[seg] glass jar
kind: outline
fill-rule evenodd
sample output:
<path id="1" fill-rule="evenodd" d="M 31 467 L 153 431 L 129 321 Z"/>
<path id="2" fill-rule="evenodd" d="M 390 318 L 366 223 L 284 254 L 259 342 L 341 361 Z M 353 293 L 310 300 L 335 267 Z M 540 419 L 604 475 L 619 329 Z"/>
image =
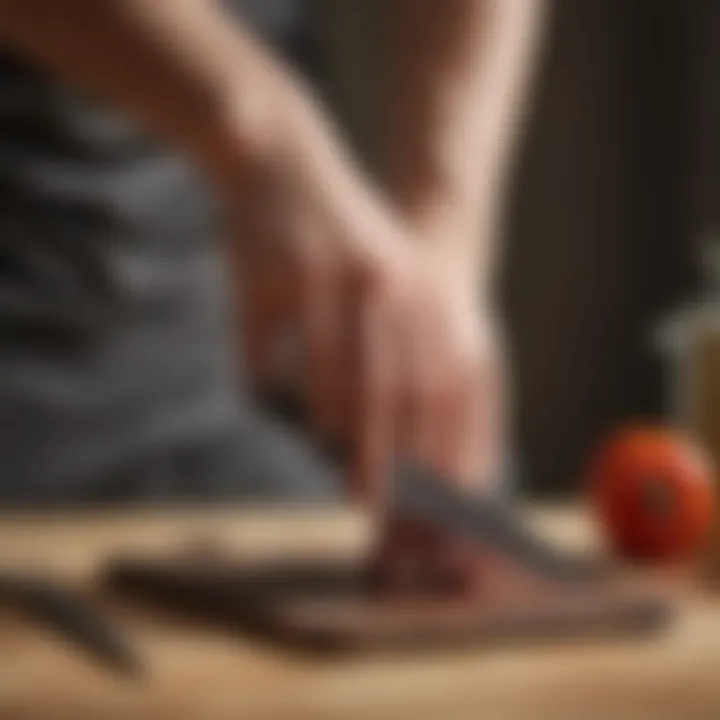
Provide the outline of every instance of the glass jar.
<path id="1" fill-rule="evenodd" d="M 720 241 L 714 241 L 704 247 L 703 262 L 706 275 L 706 291 L 704 300 L 680 311 L 662 328 L 662 345 L 669 359 L 672 420 L 676 426 L 696 440 L 705 451 L 717 472 L 720 467 Z M 714 586 L 720 588 L 720 513 L 710 536 L 707 557 L 707 576 Z"/>

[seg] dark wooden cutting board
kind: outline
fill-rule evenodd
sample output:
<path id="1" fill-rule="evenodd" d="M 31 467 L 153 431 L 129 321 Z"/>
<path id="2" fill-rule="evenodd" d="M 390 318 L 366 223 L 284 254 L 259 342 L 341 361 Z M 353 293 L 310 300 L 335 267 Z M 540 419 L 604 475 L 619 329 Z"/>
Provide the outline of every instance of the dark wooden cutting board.
<path id="1" fill-rule="evenodd" d="M 615 574 L 589 584 L 573 585 L 530 581 L 524 585 L 466 597 L 394 597 L 372 590 L 360 563 L 316 556 L 280 562 L 188 557 L 153 561 L 118 559 L 109 566 L 106 579 L 112 590 L 225 627 L 252 633 L 283 644 L 309 650 L 343 652 L 387 651 L 454 646 L 489 646 L 508 643 L 589 641 L 648 636 L 668 628 L 674 614 L 673 593 L 659 584 L 630 575 Z"/>

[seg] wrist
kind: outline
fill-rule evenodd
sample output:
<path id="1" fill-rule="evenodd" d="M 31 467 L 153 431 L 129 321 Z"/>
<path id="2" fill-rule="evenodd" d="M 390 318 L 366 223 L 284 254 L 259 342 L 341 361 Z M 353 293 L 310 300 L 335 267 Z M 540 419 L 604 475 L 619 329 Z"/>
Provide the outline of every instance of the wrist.
<path id="1" fill-rule="evenodd" d="M 493 250 L 494 246 L 492 229 L 481 220 L 458 212 L 447 211 L 443 213 L 436 208 L 435 212 L 424 217 L 422 222 L 414 222 L 412 234 L 420 245 L 441 281 L 450 287 L 454 287 L 457 295 L 471 299 L 475 304 L 479 301 L 486 303 L 490 301 L 494 281 L 495 261 Z"/>
<path id="2" fill-rule="evenodd" d="M 209 172 L 210 178 L 220 193 L 235 203 L 239 193 L 252 188 L 257 189 L 272 173 L 280 158 L 287 152 L 287 120 L 290 113 L 289 107 L 293 102 L 292 96 L 282 78 L 273 76 L 268 70 L 253 87 L 243 83 L 240 87 L 226 90 L 202 130 L 199 142 L 202 166 Z"/>
<path id="3" fill-rule="evenodd" d="M 288 201 L 297 209 L 344 218 L 350 215 L 349 210 L 361 204 L 358 200 L 370 194 L 344 149 L 331 124 L 303 86 L 291 78 L 279 74 L 267 82 L 253 107 L 243 105 L 244 100 L 230 101 L 217 130 L 212 131 L 212 174 L 217 186 L 233 206 L 247 202 L 267 201 L 271 203 L 270 211 L 280 212 Z"/>

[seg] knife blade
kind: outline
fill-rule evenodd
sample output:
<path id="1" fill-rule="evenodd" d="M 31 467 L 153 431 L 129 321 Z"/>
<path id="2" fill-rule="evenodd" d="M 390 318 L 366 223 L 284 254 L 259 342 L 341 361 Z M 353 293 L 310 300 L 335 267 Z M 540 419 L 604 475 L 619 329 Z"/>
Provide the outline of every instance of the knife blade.
<path id="1" fill-rule="evenodd" d="M 395 512 L 425 522 L 450 534 L 468 539 L 480 547 L 508 556 L 524 566 L 550 579 L 569 582 L 585 582 L 600 578 L 602 567 L 596 560 L 564 551 L 554 546 L 529 529 L 510 504 L 492 497 L 463 495 L 455 489 L 450 481 L 419 465 L 405 462 L 397 464 L 390 482 L 390 502 Z"/>

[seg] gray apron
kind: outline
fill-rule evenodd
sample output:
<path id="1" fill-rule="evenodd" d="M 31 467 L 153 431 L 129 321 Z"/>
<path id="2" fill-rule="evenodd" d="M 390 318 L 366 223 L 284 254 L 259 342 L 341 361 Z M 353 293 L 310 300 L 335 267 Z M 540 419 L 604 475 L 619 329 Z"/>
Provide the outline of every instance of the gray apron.
<path id="1" fill-rule="evenodd" d="M 151 141 L 127 120 L 93 104 L 23 60 L 0 50 L 0 503 L 49 502 L 216 496 L 316 497 L 330 491 L 330 478 L 312 455 L 256 416 L 245 400 L 227 309 L 226 280 L 217 243 L 220 231 L 211 194 L 183 160 Z M 291 50 L 306 47 L 299 0 L 233 2 L 271 41 Z"/>

